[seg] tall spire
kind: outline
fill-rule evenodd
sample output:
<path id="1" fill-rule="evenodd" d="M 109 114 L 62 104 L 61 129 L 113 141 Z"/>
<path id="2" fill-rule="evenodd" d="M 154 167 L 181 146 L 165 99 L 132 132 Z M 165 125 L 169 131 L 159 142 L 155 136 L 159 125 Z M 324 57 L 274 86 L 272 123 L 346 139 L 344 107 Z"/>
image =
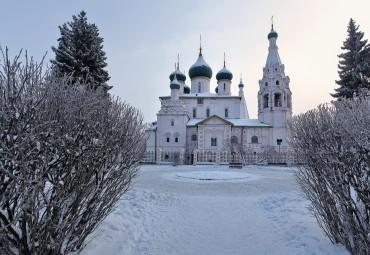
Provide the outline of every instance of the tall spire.
<path id="1" fill-rule="evenodd" d="M 225 51 L 224 53 L 224 68 L 225 66 Z"/>
<path id="2" fill-rule="evenodd" d="M 269 51 L 266 63 L 266 66 L 277 64 L 280 66 L 282 64 L 279 56 L 278 49 L 277 44 L 276 46 L 276 41 L 278 37 L 278 36 L 277 32 L 273 30 L 273 15 L 271 18 L 272 25 L 271 23 L 271 30 L 268 35 L 269 45 L 268 51 L 269 49 Z"/>
<path id="3" fill-rule="evenodd" d="M 177 68 L 178 70 L 179 68 L 179 53 L 178 55 Z M 176 74 L 176 69 L 175 72 Z"/>
<path id="4" fill-rule="evenodd" d="M 273 16 L 271 16 L 271 31 L 273 31 Z"/>
<path id="5" fill-rule="evenodd" d="M 200 50 L 199 55 L 202 55 L 202 49 L 201 38 L 201 34 L 200 36 L 200 45 L 199 52 Z"/>

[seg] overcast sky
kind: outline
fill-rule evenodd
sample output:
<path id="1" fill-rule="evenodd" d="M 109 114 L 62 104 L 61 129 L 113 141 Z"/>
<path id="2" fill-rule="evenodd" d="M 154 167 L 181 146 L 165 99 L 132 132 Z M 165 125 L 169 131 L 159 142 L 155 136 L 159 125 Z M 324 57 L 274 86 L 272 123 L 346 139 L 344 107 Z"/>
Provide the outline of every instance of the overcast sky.
<path id="1" fill-rule="evenodd" d="M 226 66 L 234 75 L 232 86 L 232 93 L 237 95 L 240 73 L 242 73 L 245 93 L 250 117 L 257 118 L 257 102 L 258 80 L 262 78 L 262 69 L 266 61 L 268 50 L 267 34 L 270 32 L 271 16 L 274 15 L 274 27 L 279 36 L 277 42 L 281 59 L 285 66 L 286 75 L 290 77 L 294 114 L 299 114 L 331 100 L 330 94 L 336 87 L 338 54 L 342 52 L 340 48 L 347 35 L 347 25 L 351 17 L 355 20 L 366 39 L 370 38 L 370 0 L 313 0 L 309 1 L 291 0 L 252 1 L 240 0 L 210 0 L 198 1 L 192 0 L 150 1 L 68 0 L 60 1 L 44 0 L 22 1 L 0 0 L 1 5 L 0 26 L 0 46 L 10 48 L 12 56 L 22 48 L 39 61 L 47 51 L 46 59 L 55 58 L 50 46 L 57 46 L 57 40 L 60 36 L 59 25 L 72 20 L 72 15 L 77 15 L 82 9 L 87 12 L 88 22 L 96 24 L 104 41 L 104 49 L 107 55 L 108 71 L 111 77 L 109 84 L 113 86 L 112 92 L 142 111 L 146 121 L 155 121 L 160 105 L 158 97 L 170 94 L 169 75 L 173 70 L 178 54 L 180 54 L 180 69 L 187 72 L 191 65 L 196 61 L 199 50 L 199 35 L 202 35 L 203 57 L 212 68 L 211 91 L 216 87 L 215 75 L 223 66 L 223 53 L 226 52 Z M 185 84 L 190 84 L 189 76 Z"/>

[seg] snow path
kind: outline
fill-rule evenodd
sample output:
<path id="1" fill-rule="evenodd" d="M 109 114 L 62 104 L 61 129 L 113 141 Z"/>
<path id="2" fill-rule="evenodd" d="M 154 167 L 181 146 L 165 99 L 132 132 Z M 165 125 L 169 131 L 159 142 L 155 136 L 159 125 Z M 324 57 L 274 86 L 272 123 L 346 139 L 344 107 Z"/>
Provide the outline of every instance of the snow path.
<path id="1" fill-rule="evenodd" d="M 225 167 L 203 166 L 143 166 L 139 176 L 134 182 L 133 189 L 126 194 L 115 210 L 97 229 L 98 236 L 86 248 L 82 254 L 101 254 L 152 255 L 173 254 L 177 255 L 194 254 L 270 254 L 299 254 L 348 255 L 343 247 L 333 244 L 323 235 L 314 218 L 307 209 L 308 201 L 301 197 L 290 168 L 252 166 L 237 170 Z M 216 181 L 192 179 L 186 177 L 200 178 L 212 176 L 210 171 L 215 173 Z M 239 179 L 244 176 L 249 178 Z"/>

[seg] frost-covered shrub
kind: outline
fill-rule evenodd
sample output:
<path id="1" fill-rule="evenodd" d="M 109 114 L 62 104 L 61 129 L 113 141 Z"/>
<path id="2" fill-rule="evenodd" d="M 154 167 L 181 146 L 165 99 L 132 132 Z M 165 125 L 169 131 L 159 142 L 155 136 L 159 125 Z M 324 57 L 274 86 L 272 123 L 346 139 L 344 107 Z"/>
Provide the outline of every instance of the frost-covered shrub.
<path id="1" fill-rule="evenodd" d="M 289 135 L 290 145 L 301 161 L 305 163 L 296 174 L 299 183 L 304 193 L 311 202 L 311 208 L 320 226 L 332 242 L 341 243 L 353 254 L 359 254 L 368 255 L 370 250 L 370 136 L 370 100 L 368 96 L 363 98 L 344 99 L 331 105 L 321 105 L 316 109 L 294 117 L 289 126 Z"/>
<path id="2" fill-rule="evenodd" d="M 43 74 L 41 67 L 31 60 L 21 64 L 18 57 L 12 62 L 8 59 L 7 54 L 1 63 L 0 78 L 0 254 L 66 254 L 81 251 L 87 238 L 113 209 L 122 194 L 126 192 L 138 169 L 138 163 L 145 153 L 145 129 L 141 114 L 135 109 L 106 94 L 88 91 L 82 86 L 66 86 L 69 77 L 56 78 L 51 74 Z"/>

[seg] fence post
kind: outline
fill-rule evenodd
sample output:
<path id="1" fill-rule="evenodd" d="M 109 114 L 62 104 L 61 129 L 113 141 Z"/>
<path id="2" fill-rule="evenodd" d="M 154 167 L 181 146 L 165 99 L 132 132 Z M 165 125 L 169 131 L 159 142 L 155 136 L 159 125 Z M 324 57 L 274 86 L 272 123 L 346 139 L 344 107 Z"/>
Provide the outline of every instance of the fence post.
<path id="1" fill-rule="evenodd" d="M 182 165 L 184 164 L 184 152 L 185 154 L 183 147 L 180 151 L 180 155 L 179 158 L 180 156 L 179 160 L 179 164 Z"/>
<path id="2" fill-rule="evenodd" d="M 158 149 L 157 152 L 156 164 L 159 165 L 160 164 L 162 151 L 161 149 Z"/>
<path id="3" fill-rule="evenodd" d="M 221 161 L 221 154 L 220 156 L 221 152 L 222 151 L 218 150 L 216 152 L 216 161 L 217 165 L 220 165 Z"/>
<path id="4" fill-rule="evenodd" d="M 199 150 L 195 149 L 193 151 L 194 158 L 193 159 L 193 165 L 196 166 L 197 164 L 198 151 Z"/>
<path id="5" fill-rule="evenodd" d="M 265 158 L 263 162 L 264 166 L 268 166 L 268 160 Z"/>

